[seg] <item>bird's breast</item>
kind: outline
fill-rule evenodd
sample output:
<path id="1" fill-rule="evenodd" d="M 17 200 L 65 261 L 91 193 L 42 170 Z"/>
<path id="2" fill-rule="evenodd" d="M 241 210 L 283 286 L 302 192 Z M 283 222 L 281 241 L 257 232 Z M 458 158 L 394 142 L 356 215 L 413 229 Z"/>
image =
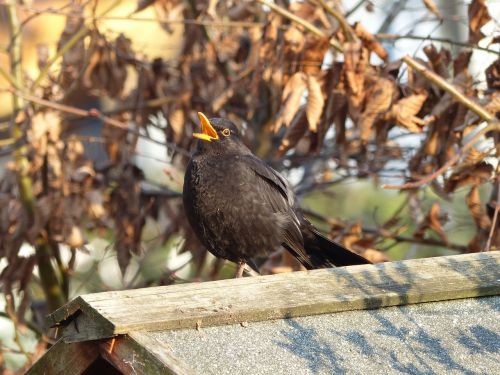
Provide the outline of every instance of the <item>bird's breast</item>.
<path id="1" fill-rule="evenodd" d="M 281 233 L 282 229 L 279 216 L 262 197 L 255 185 L 256 173 L 236 156 L 231 158 L 212 160 L 192 160 L 186 175 L 184 199 L 190 221 L 207 245 L 213 249 L 224 249 L 228 250 L 236 246 L 243 255 L 252 251 L 257 255 L 263 255 L 275 250 L 281 242 Z"/>

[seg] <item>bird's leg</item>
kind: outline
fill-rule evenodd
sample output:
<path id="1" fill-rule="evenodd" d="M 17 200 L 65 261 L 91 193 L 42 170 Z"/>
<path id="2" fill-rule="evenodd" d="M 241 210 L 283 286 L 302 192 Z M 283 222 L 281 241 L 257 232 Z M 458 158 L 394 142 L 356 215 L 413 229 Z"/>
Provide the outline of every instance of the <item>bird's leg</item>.
<path id="1" fill-rule="evenodd" d="M 241 262 L 241 261 L 237 263 L 237 270 L 235 276 L 235 278 L 241 278 L 243 276 L 243 272 L 245 268 L 246 264 L 245 262 Z"/>

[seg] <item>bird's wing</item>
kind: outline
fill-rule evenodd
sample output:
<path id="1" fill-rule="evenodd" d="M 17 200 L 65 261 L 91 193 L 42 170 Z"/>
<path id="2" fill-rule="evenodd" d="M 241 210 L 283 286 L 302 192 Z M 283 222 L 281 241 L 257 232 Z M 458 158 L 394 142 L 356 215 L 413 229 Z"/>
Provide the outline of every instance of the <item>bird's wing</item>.
<path id="1" fill-rule="evenodd" d="M 283 215 L 285 225 L 283 229 L 284 239 L 284 246 L 295 255 L 296 255 L 303 264 L 309 264 L 310 261 L 304 249 L 304 240 L 301 231 L 301 221 L 297 215 L 296 208 L 296 201 L 295 196 L 287 180 L 276 171 L 263 162 L 252 155 L 246 155 L 242 157 L 245 163 L 255 172 L 257 177 L 255 180 L 256 188 L 262 198 L 268 202 L 275 212 L 284 214 Z"/>
<path id="2" fill-rule="evenodd" d="M 295 205 L 295 198 L 293 192 L 289 186 L 288 182 L 276 171 L 260 160 L 252 155 L 245 155 L 240 157 L 243 163 L 251 168 L 258 177 L 255 181 L 257 190 L 261 195 L 262 193 L 267 201 L 273 208 L 277 212 L 287 212 Z"/>

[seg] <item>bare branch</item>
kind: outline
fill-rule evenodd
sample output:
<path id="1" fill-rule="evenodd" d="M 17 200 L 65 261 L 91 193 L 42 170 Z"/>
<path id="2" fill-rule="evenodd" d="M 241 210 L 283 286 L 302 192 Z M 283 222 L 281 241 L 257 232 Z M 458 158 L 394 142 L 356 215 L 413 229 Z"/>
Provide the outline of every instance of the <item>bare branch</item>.
<path id="1" fill-rule="evenodd" d="M 441 77 L 435 73 L 428 69 L 423 65 L 418 62 L 411 57 L 407 55 L 402 60 L 408 65 L 424 76 L 427 79 L 451 95 L 459 102 L 478 115 L 482 119 L 489 122 L 494 120 L 495 116 L 488 112 L 482 107 L 474 102 L 463 94 L 453 85 L 449 83 Z"/>
<path id="2" fill-rule="evenodd" d="M 404 35 L 383 33 L 379 33 L 374 35 L 377 39 L 384 40 L 398 40 L 403 39 L 418 40 L 444 43 L 457 46 L 479 50 L 498 55 L 500 55 L 500 51 L 496 51 L 491 49 L 474 44 L 463 42 L 456 41 L 446 38 L 434 37 L 428 36 L 408 35 Z"/>

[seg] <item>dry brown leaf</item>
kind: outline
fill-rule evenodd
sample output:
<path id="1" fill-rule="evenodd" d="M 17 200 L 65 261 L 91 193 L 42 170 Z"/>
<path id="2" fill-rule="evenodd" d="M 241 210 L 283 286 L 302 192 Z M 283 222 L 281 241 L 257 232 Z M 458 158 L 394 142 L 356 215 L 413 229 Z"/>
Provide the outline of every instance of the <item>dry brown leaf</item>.
<path id="1" fill-rule="evenodd" d="M 465 70 L 468 69 L 469 62 L 472 55 L 472 50 L 466 50 L 464 51 L 463 51 L 454 59 L 453 64 L 453 68 L 454 76 L 456 76 L 461 73 Z"/>
<path id="2" fill-rule="evenodd" d="M 288 51 L 294 54 L 299 54 L 303 50 L 305 43 L 305 38 L 304 33 L 294 26 L 292 26 L 286 30 L 283 35 L 286 45 Z"/>
<path id="3" fill-rule="evenodd" d="M 392 108 L 390 112 L 386 116 L 386 120 L 394 120 L 400 125 L 405 127 L 411 132 L 417 133 L 422 132 L 423 128 L 426 124 L 426 122 L 420 118 L 416 116 L 421 109 L 428 96 L 427 91 L 419 94 L 414 94 L 399 100 Z"/>
<path id="4" fill-rule="evenodd" d="M 82 247 L 85 243 L 81 229 L 78 226 L 74 225 L 69 228 L 68 232 L 65 237 L 64 242 L 70 247 L 74 248 L 78 248 Z"/>
<path id="5" fill-rule="evenodd" d="M 471 189 L 466 198 L 466 202 L 472 217 L 477 227 L 481 229 L 488 229 L 491 225 L 491 221 L 481 203 L 478 185 L 474 185 Z"/>
<path id="6" fill-rule="evenodd" d="M 354 25 L 354 30 L 356 34 L 363 43 L 364 46 L 369 50 L 373 52 L 383 60 L 387 62 L 388 54 L 386 50 L 376 38 L 372 34 L 368 32 L 360 22 L 356 22 Z"/>
<path id="7" fill-rule="evenodd" d="M 283 91 L 282 100 L 282 107 L 280 115 L 276 121 L 274 127 L 274 131 L 277 132 L 283 124 L 288 127 L 293 119 L 300 106 L 302 98 L 307 87 L 307 76 L 302 72 L 297 72 L 289 79 Z"/>
<path id="8" fill-rule="evenodd" d="M 47 111 L 41 111 L 37 112 L 35 116 L 30 120 L 32 120 L 28 135 L 31 142 L 45 142 L 47 141 L 54 142 L 58 141 L 60 136 L 61 130 L 61 122 L 60 113 L 53 111 L 49 110 Z M 46 144 L 44 148 L 42 154 L 45 150 Z"/>
<path id="9" fill-rule="evenodd" d="M 306 111 L 303 106 L 297 113 L 292 121 L 290 125 L 287 129 L 279 147 L 278 156 L 282 156 L 287 151 L 295 146 L 302 138 L 306 132 L 308 128 L 308 123 L 306 115 Z"/>
<path id="10" fill-rule="evenodd" d="M 376 121 L 384 115 L 391 105 L 393 97 L 396 91 L 396 87 L 393 81 L 387 78 L 378 78 L 371 86 L 367 88 L 367 99 L 365 108 L 358 121 L 358 126 L 360 130 L 361 140 L 366 143 L 369 139 L 372 132 L 372 129 Z"/>
<path id="11" fill-rule="evenodd" d="M 316 77 L 309 75 L 307 78 L 307 85 L 308 95 L 306 109 L 306 115 L 309 126 L 309 130 L 312 132 L 317 132 L 318 126 L 323 110 L 324 104 L 324 100 L 320 84 L 316 78 Z"/>
<path id="12" fill-rule="evenodd" d="M 321 23 L 324 28 L 330 28 L 331 26 L 322 8 L 313 4 L 309 2 L 291 2 L 289 6 L 289 10 L 294 14 L 299 17 L 313 23 Z"/>
<path id="13" fill-rule="evenodd" d="M 487 84 L 489 89 L 492 90 L 500 90 L 500 59 L 498 59 L 490 65 L 486 70 L 485 72 Z"/>
<path id="14" fill-rule="evenodd" d="M 186 121 L 185 114 L 184 110 L 180 108 L 176 108 L 168 113 L 168 121 L 171 128 L 173 132 L 174 138 L 174 143 L 180 143 L 184 135 L 184 130 Z"/>
<path id="15" fill-rule="evenodd" d="M 368 260 L 373 263 L 378 263 L 387 262 L 391 259 L 387 257 L 387 255 L 380 251 L 375 249 L 368 248 L 361 252 L 361 255 Z"/>
<path id="16" fill-rule="evenodd" d="M 73 44 L 71 48 L 63 54 L 62 58 L 61 73 L 61 85 L 64 89 L 70 87 L 78 77 L 84 66 L 86 60 L 85 55 L 85 46 L 84 39 L 82 38 Z M 77 2 L 71 2 L 69 12 L 66 21 L 65 27 L 58 42 L 57 49 L 60 50 L 69 43 L 76 33 L 83 27 L 84 21 L 83 15 L 85 7 Z"/>
<path id="17" fill-rule="evenodd" d="M 281 25 L 281 20 L 280 16 L 273 12 L 269 12 L 267 16 L 267 21 L 263 31 L 261 40 L 259 51 L 259 61 L 272 61 L 274 54 L 276 50 L 276 44 L 278 37 L 278 29 Z M 254 30 L 258 30 L 256 27 Z"/>
<path id="18" fill-rule="evenodd" d="M 425 6 L 431 13 L 435 14 L 438 18 L 442 18 L 442 17 L 438 8 L 434 1 L 435 0 L 423 0 Z"/>
<path id="19" fill-rule="evenodd" d="M 363 233 L 361 224 L 362 223 L 359 222 L 355 223 L 349 228 L 349 232 L 342 238 L 342 242 L 344 246 L 350 249 L 354 246 L 355 243 L 362 240 Z"/>
<path id="20" fill-rule="evenodd" d="M 491 20 L 486 4 L 485 0 L 473 0 L 468 8 L 469 28 L 469 43 L 476 43 L 484 37 L 484 34 L 480 31 L 481 27 Z"/>
<path id="21" fill-rule="evenodd" d="M 324 38 L 320 38 L 314 35 L 308 34 L 306 40 L 303 52 L 302 62 L 303 68 L 302 70 L 308 75 L 313 75 L 318 76 L 321 72 L 321 67 L 324 60 L 325 55 L 329 49 L 329 39 L 325 37 Z"/>
<path id="22" fill-rule="evenodd" d="M 490 179 L 493 171 L 493 167 L 491 164 L 481 161 L 473 165 L 465 163 L 457 167 L 451 175 L 446 181 L 444 188 L 447 193 L 455 191 L 458 188 L 465 185 L 479 185 L 485 182 Z"/>
<path id="23" fill-rule="evenodd" d="M 185 6 L 184 2 L 180 0 L 169 0 L 165 1 L 154 1 L 154 7 L 157 18 L 161 26 L 166 32 L 170 34 L 174 32 L 174 29 L 169 21 L 177 20 L 181 17 L 184 10 Z M 160 22 L 162 21 L 168 21 L 166 22 Z"/>
<path id="24" fill-rule="evenodd" d="M 88 203 L 88 213 L 90 218 L 99 220 L 103 218 L 107 214 L 104 205 L 104 195 L 102 191 L 96 189 L 86 192 L 85 197 Z"/>
<path id="25" fill-rule="evenodd" d="M 494 115 L 500 112 L 500 91 L 495 91 L 491 96 L 491 97 L 489 101 L 484 107 L 485 110 Z"/>
<path id="26" fill-rule="evenodd" d="M 449 72 L 448 67 L 451 61 L 451 54 L 449 50 L 445 48 L 443 48 L 438 52 L 437 48 L 432 44 L 431 44 L 423 48 L 423 50 L 430 62 L 434 71 L 443 78 L 449 78 Z"/>
<path id="27" fill-rule="evenodd" d="M 85 87 L 96 93 L 105 93 L 113 98 L 119 96 L 123 91 L 127 75 L 127 71 L 126 66 L 128 59 L 133 58 L 131 50 L 131 41 L 121 33 L 112 43 L 107 41 L 103 35 L 97 34 L 89 47 L 92 51 L 88 64 L 83 75 L 82 82 Z"/>
<path id="28" fill-rule="evenodd" d="M 428 213 L 419 227 L 414 233 L 414 237 L 419 238 L 424 238 L 426 230 L 430 229 L 440 236 L 443 242 L 447 244 L 448 240 L 446 234 L 442 226 L 442 221 L 446 221 L 447 218 L 446 215 L 440 215 L 440 207 L 438 203 L 433 203 Z"/>
<path id="29" fill-rule="evenodd" d="M 367 49 L 363 47 L 361 43 L 355 42 L 344 43 L 344 73 L 349 102 L 352 110 L 359 111 L 359 109 L 365 96 L 364 86 L 365 74 L 368 64 L 369 58 L 369 54 Z"/>

